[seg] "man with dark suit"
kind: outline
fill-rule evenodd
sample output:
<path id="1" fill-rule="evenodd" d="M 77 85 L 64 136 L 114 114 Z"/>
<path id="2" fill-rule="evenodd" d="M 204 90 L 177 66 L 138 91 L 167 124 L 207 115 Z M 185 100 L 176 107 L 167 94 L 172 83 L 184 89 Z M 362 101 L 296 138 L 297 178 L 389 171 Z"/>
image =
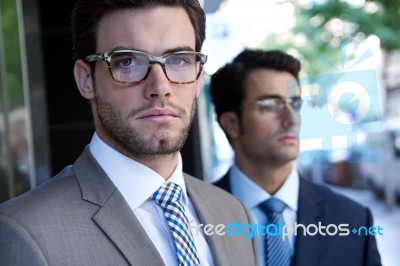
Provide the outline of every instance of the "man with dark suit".
<path id="1" fill-rule="evenodd" d="M 135 0 L 79 0 L 74 8 L 72 19 L 75 58 L 74 74 L 77 86 L 82 96 L 90 101 L 96 131 L 90 143 L 73 165 L 66 168 L 48 182 L 31 191 L 0 206 L 0 265 L 180 265 L 256 265 L 254 244 L 243 235 L 230 236 L 219 231 L 214 234 L 196 229 L 208 224 L 213 226 L 226 225 L 236 222 L 246 224 L 250 222 L 244 206 L 228 193 L 183 173 L 180 151 L 185 141 L 194 114 L 196 98 L 200 87 L 199 79 L 206 56 L 200 52 L 205 36 L 205 15 L 197 0 L 161 0 L 155 1 Z"/>
<path id="2" fill-rule="evenodd" d="M 300 63 L 297 59 L 280 51 L 245 50 L 230 63 L 218 70 L 211 78 L 211 94 L 219 123 L 235 152 L 234 164 L 227 174 L 214 184 L 231 193 L 241 200 L 248 209 L 255 223 L 259 225 L 265 225 L 263 233 L 256 236 L 260 265 L 331 266 L 349 266 L 380 265 L 380 258 L 374 236 L 359 232 L 353 233 L 352 229 L 369 228 L 374 225 L 370 210 L 348 199 L 333 192 L 325 186 L 316 184 L 301 178 L 296 170 L 295 161 L 299 152 L 300 111 L 302 103 L 299 79 Z M 271 230 L 275 227 L 273 214 L 278 217 L 283 229 L 283 239 L 274 242 L 270 240 L 277 231 Z M 282 208 L 270 211 L 271 204 Z M 283 263 L 271 263 L 274 259 Z"/>

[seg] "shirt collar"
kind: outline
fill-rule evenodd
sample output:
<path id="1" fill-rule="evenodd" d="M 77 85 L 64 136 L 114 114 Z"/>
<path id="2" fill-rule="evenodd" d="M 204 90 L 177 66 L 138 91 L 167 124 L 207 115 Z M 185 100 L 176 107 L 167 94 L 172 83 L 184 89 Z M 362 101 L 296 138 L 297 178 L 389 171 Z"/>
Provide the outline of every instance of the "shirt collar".
<path id="1" fill-rule="evenodd" d="M 101 140 L 95 132 L 89 145 L 89 149 L 94 157 L 124 197 L 131 209 L 134 210 L 152 196 L 152 195 L 164 182 L 173 182 L 181 187 L 183 192 L 183 203 L 187 205 L 187 194 L 182 169 L 182 161 L 180 153 L 179 156 L 178 163 L 174 171 L 167 181 L 161 176 L 159 174 L 148 167 L 132 159 L 117 151 Z"/>
<path id="2" fill-rule="evenodd" d="M 265 191 L 253 181 L 249 178 L 235 165 L 233 165 L 230 170 L 230 176 L 232 193 L 238 198 L 242 201 L 246 208 L 250 209 L 258 207 L 259 204 L 271 197 L 271 195 Z M 274 196 L 275 197 L 281 200 L 290 208 L 294 211 L 297 211 L 299 188 L 299 178 L 295 163 L 293 163 L 292 169 L 289 175 L 281 187 Z"/>

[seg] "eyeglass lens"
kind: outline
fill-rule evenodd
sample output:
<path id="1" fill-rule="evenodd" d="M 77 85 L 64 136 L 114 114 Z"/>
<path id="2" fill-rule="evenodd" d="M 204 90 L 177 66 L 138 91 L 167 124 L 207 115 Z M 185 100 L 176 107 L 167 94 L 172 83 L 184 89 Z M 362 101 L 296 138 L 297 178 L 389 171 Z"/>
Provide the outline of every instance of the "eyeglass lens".
<path id="1" fill-rule="evenodd" d="M 268 112 L 279 113 L 283 112 L 286 107 L 286 103 L 284 99 L 278 98 L 268 98 L 264 99 L 259 101 L 259 102 L 262 107 L 264 111 Z M 302 101 L 301 97 L 296 96 L 296 97 L 289 98 L 287 101 L 289 103 L 293 110 L 298 111 L 300 110 L 302 105 Z"/>
<path id="2" fill-rule="evenodd" d="M 163 66 L 165 74 L 170 81 L 175 82 L 190 82 L 196 80 L 200 70 L 200 63 L 201 59 L 198 55 L 190 53 L 180 53 L 167 55 L 166 57 L 154 57 L 145 54 L 132 52 L 119 52 L 111 55 L 110 62 L 111 71 L 115 80 L 126 83 L 133 82 L 139 82 L 143 80 L 150 70 L 150 64 L 159 63 Z"/>

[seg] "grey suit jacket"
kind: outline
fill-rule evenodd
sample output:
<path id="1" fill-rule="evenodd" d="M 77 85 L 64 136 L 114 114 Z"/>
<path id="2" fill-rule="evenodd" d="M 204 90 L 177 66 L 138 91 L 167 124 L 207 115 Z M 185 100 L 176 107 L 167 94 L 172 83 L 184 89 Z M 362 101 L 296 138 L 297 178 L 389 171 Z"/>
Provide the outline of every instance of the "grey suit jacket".
<path id="1" fill-rule="evenodd" d="M 165 265 L 161 257 L 140 223 L 118 190 L 92 156 L 87 147 L 76 162 L 36 189 L 0 205 L 0 265 L 138 265 L 142 266 L 151 265 L 157 266 Z M 224 191 L 185 174 L 187 190 L 202 224 L 229 224 L 237 221 L 242 224 L 250 223 L 249 218 L 242 204 Z M 257 264 L 254 249 L 254 242 L 245 240 L 245 236 L 222 236 L 215 235 L 206 237 L 211 250 L 215 265 L 229 265 L 248 266 Z"/>

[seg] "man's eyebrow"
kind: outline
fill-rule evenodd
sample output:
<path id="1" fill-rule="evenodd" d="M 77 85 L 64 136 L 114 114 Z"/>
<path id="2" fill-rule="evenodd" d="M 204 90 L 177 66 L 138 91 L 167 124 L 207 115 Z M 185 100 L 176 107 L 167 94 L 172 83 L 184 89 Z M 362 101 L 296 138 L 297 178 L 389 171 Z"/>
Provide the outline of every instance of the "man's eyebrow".
<path id="1" fill-rule="evenodd" d="M 172 53 L 176 52 L 185 51 L 195 51 L 194 49 L 188 46 L 181 46 L 174 48 L 165 50 L 163 53 L 164 54 Z"/>
<path id="2" fill-rule="evenodd" d="M 264 95 L 257 97 L 257 100 L 261 100 L 275 98 L 273 99 L 279 98 L 277 99 L 282 99 L 284 98 L 280 95 L 274 94 L 266 94 L 268 95 Z"/>
<path id="3" fill-rule="evenodd" d="M 195 51 L 194 49 L 189 46 L 180 46 L 178 47 L 177 47 L 169 49 L 163 51 L 162 55 L 163 55 L 176 52 L 185 51 Z M 133 50 L 147 53 L 149 52 L 141 49 L 138 49 L 133 47 L 129 47 L 117 46 L 118 47 L 114 47 L 111 51 L 125 50 Z"/>
<path id="4" fill-rule="evenodd" d="M 135 50 L 140 51 L 140 50 L 130 47 L 116 46 L 118 47 L 114 47 L 111 51 L 126 50 Z"/>

